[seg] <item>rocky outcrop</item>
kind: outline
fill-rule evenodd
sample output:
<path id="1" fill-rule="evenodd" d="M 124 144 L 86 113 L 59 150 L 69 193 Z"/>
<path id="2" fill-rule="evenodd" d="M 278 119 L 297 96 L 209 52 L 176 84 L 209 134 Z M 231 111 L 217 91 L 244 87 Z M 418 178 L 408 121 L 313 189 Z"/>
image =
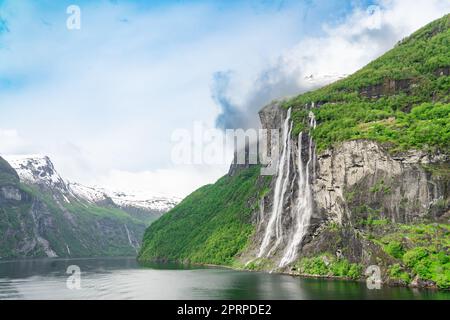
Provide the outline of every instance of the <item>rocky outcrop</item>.
<path id="1" fill-rule="evenodd" d="M 18 189 L 16 187 L 10 186 L 4 186 L 0 187 L 0 199 L 6 201 L 21 201 L 22 199 L 22 192 Z"/>
<path id="2" fill-rule="evenodd" d="M 381 83 L 365 87 L 360 90 L 360 95 L 369 98 L 377 99 L 381 97 L 401 93 L 399 92 L 410 93 L 410 92 L 415 82 L 411 79 L 402 79 L 400 80 L 386 79 Z"/>
<path id="3" fill-rule="evenodd" d="M 437 77 L 449 76 L 450 74 L 450 67 L 441 67 L 437 69 L 436 69 L 434 73 Z"/>
<path id="4" fill-rule="evenodd" d="M 316 178 L 313 190 L 318 218 L 326 218 L 340 224 L 351 223 L 366 216 L 369 211 L 381 218 L 385 218 L 397 223 L 410 223 L 425 218 L 438 220 L 445 212 L 433 210 L 433 207 L 439 199 L 448 198 L 449 181 L 433 175 L 430 171 L 432 167 L 448 162 L 448 158 L 443 155 L 431 156 L 423 152 L 413 151 L 397 156 L 392 156 L 377 143 L 370 141 L 348 141 L 331 150 L 327 150 L 318 156 Z"/>
<path id="5" fill-rule="evenodd" d="M 265 107 L 259 112 L 259 116 L 262 128 L 269 130 L 281 130 L 282 126 L 287 114 L 287 110 L 282 108 L 281 105 L 282 103 L 278 101 L 274 101 Z"/>

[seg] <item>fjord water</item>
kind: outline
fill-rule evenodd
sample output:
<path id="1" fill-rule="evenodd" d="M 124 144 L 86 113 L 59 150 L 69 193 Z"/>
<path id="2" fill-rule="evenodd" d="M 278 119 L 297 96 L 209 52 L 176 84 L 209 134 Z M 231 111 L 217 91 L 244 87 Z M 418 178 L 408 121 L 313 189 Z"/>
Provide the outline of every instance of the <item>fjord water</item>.
<path id="1" fill-rule="evenodd" d="M 139 265 L 134 258 L 96 258 L 94 259 L 50 259 L 7 261 L 0 261 L 0 299 L 197 299 L 450 299 L 450 293 L 424 290 L 413 290 L 405 288 L 383 288 L 379 290 L 370 290 L 362 283 L 313 279 L 305 279 L 284 275 L 236 271 L 218 268 L 190 268 L 178 265 L 164 264 L 156 264 L 144 266 Z M 81 290 L 69 290 L 66 285 L 67 277 L 66 270 L 70 265 L 78 265 L 81 270 Z"/>

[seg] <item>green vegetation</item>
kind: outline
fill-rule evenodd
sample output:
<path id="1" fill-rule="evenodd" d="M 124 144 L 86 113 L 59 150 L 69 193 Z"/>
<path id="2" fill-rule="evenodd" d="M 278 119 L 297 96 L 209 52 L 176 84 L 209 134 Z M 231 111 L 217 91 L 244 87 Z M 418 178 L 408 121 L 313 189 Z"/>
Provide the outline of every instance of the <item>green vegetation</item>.
<path id="1" fill-rule="evenodd" d="M 385 184 L 384 180 L 380 180 L 382 181 L 377 182 L 369 191 L 373 193 L 377 193 L 381 192 L 386 195 L 390 193 L 391 192 L 391 188 Z"/>
<path id="2" fill-rule="evenodd" d="M 444 289 L 450 289 L 450 258 L 447 252 L 440 251 L 436 251 L 423 247 L 417 247 L 408 251 L 407 251 L 403 257 L 404 264 L 412 270 L 414 274 L 418 275 L 422 280 L 431 280 L 436 283 L 439 288 Z"/>
<path id="3" fill-rule="evenodd" d="M 180 204 L 151 225 L 145 233 L 142 250 L 139 255 L 139 260 L 163 260 L 213 264 L 232 265 L 235 256 L 245 248 L 254 229 L 251 220 L 252 213 L 255 212 L 260 194 L 266 187 L 268 180 L 260 176 L 260 166 L 254 166 L 248 169 L 241 170 L 234 176 L 226 176 L 222 178 L 213 185 L 204 186 L 187 197 Z"/>
<path id="4" fill-rule="evenodd" d="M 360 236 L 376 245 L 377 249 L 371 250 L 378 265 L 383 268 L 383 275 L 395 282 L 407 285 L 414 281 L 432 281 L 438 288 L 446 290 L 450 289 L 450 225 L 433 223 L 405 224 L 396 224 L 392 222 L 388 224 L 372 224 L 369 229 L 360 229 Z M 361 279 L 363 267 L 358 264 L 353 264 L 343 258 L 338 259 L 328 252 L 316 256 L 302 258 L 295 264 L 294 269 L 297 274 L 324 277 L 339 277 L 353 279 Z M 340 242 L 339 236 L 343 230 L 338 228 L 327 228 L 328 232 L 333 232 L 338 236 L 333 238 Z"/>
<path id="5" fill-rule="evenodd" d="M 400 259 L 402 258 L 405 252 L 401 243 L 397 241 L 391 241 L 393 242 L 389 242 L 386 246 L 385 244 L 384 249 L 387 253 L 395 258 Z"/>
<path id="6" fill-rule="evenodd" d="M 409 284 L 411 281 L 411 279 L 409 273 L 405 271 L 404 270 L 401 266 L 400 264 L 396 263 L 397 264 L 393 264 L 389 269 L 389 277 L 394 280 L 399 280 L 405 283 L 405 284 Z"/>
<path id="7" fill-rule="evenodd" d="M 283 107 L 292 109 L 294 124 L 293 134 L 297 135 L 303 130 L 308 130 L 306 124 L 308 113 L 304 107 L 315 103 L 321 106 L 313 109 L 318 125 L 312 133 L 317 145 L 319 152 L 342 141 L 360 139 L 368 139 L 382 143 L 389 147 L 392 152 L 410 149 L 439 150 L 449 151 L 450 147 L 450 77 L 442 74 L 438 70 L 448 70 L 450 66 L 450 14 L 428 25 L 400 43 L 393 49 L 351 76 L 315 91 L 306 93 L 285 102 Z"/>
<path id="8" fill-rule="evenodd" d="M 273 270 L 276 266 L 272 260 L 265 258 L 257 258 L 246 265 L 244 266 L 239 266 L 237 267 L 252 271 L 256 271 Z"/>
<path id="9" fill-rule="evenodd" d="M 70 248 L 71 256 L 117 256 L 136 255 L 136 250 L 130 246 L 127 233 L 125 226 L 135 234 L 143 234 L 146 227 L 145 223 L 132 217 L 125 212 L 116 208 L 106 208 L 83 202 L 79 202 L 72 199 L 70 203 L 61 201 L 56 202 L 50 194 L 40 191 L 33 187 L 27 186 L 21 186 L 31 194 L 45 206 L 40 211 L 47 211 L 52 217 L 53 223 L 57 226 L 53 232 L 47 234 L 47 238 L 51 244 L 53 249 L 59 256 L 63 256 L 67 255 L 67 245 Z M 70 216 L 69 220 L 73 220 L 75 225 L 68 224 L 68 216 Z"/>
<path id="10" fill-rule="evenodd" d="M 339 277 L 351 279 L 355 280 L 359 279 L 362 275 L 362 271 L 363 269 L 361 265 L 353 263 L 351 263 L 347 260 L 343 258 L 339 259 L 330 254 L 324 254 L 317 257 L 307 258 L 303 258 L 298 261 L 294 267 L 295 271 L 302 275 L 326 277 Z"/>
<path id="11" fill-rule="evenodd" d="M 412 279 L 417 276 L 422 280 L 432 280 L 440 289 L 450 289 L 450 224 L 428 224 L 396 225 L 394 231 L 385 231 L 379 233 L 383 235 L 372 241 L 382 245 L 385 252 L 398 261 L 398 262 L 390 267 L 389 274 L 392 279 L 400 279 L 407 283 Z"/>
<path id="12" fill-rule="evenodd" d="M 13 168 L 4 159 L 0 157 L 0 185 L 8 186 L 7 185 L 13 186 L 17 186 L 19 183 L 19 178 L 17 174 Z"/>
<path id="13" fill-rule="evenodd" d="M 373 226 L 386 225 L 390 224 L 390 220 L 382 216 L 382 209 L 374 209 L 366 205 L 359 205 L 361 206 L 356 206 L 352 208 L 353 216 L 357 219 L 356 224 L 361 227 L 369 227 Z"/>

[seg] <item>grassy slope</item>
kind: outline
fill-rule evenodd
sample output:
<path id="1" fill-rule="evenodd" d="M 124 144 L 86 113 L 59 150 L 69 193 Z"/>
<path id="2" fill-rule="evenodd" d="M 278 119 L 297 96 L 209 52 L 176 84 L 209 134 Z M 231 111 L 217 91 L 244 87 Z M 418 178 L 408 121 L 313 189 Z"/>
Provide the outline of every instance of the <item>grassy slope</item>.
<path id="1" fill-rule="evenodd" d="M 450 289 L 450 228 L 448 224 L 429 223 L 425 222 L 412 224 L 402 224 L 394 223 L 386 219 L 370 219 L 366 224 L 365 229 L 358 228 L 361 240 L 372 243 L 375 247 L 366 250 L 376 257 L 376 265 L 380 267 L 385 280 L 393 284 L 410 285 L 416 277 L 422 281 L 433 281 L 440 289 Z M 350 263 L 345 259 L 337 260 L 334 251 L 330 250 L 311 257 L 301 257 L 293 267 L 294 273 L 305 275 L 324 277 L 340 277 L 352 279 L 357 279 L 364 276 L 363 272 L 365 268 L 357 263 Z M 327 229 L 323 231 L 329 235 L 334 234 L 330 239 L 337 243 L 343 243 L 341 236 L 345 227 L 334 225 L 328 225 Z"/>
<path id="2" fill-rule="evenodd" d="M 13 186 L 17 186 L 19 183 L 19 178 L 17 174 L 13 168 L 4 159 L 0 157 L 0 186 L 6 186 L 8 185 Z"/>
<path id="3" fill-rule="evenodd" d="M 308 112 L 304 106 L 313 102 L 322 106 L 313 110 L 319 124 L 312 133 L 320 151 L 339 142 L 354 139 L 370 139 L 389 145 L 392 151 L 411 149 L 442 150 L 448 152 L 450 148 L 450 76 L 440 76 L 438 71 L 442 68 L 450 68 L 450 14 L 433 22 L 399 43 L 396 47 L 351 76 L 320 89 L 299 96 L 285 102 L 284 107 L 292 107 L 295 126 L 292 134 L 297 135 L 303 130 L 307 130 L 305 125 Z M 369 97 L 361 93 L 370 88 L 374 88 L 378 85 L 383 94 L 378 98 Z M 391 80 L 410 83 L 404 87 L 395 89 L 387 88 Z"/>
<path id="4" fill-rule="evenodd" d="M 377 232 L 372 241 L 381 245 L 386 253 L 396 260 L 389 268 L 389 277 L 394 280 L 398 280 L 408 284 L 417 276 L 424 280 L 431 280 L 435 282 L 439 288 L 446 289 L 450 289 L 450 226 L 447 224 L 420 224 L 416 225 L 400 225 L 388 226 L 386 231 L 382 230 Z M 377 226 L 378 230 L 384 226 Z"/>
<path id="5" fill-rule="evenodd" d="M 192 262 L 230 265 L 233 261 L 233 257 L 245 247 L 250 236 L 254 230 L 250 217 L 256 208 L 255 204 L 268 180 L 261 177 L 259 167 L 255 166 L 249 169 L 240 171 L 235 177 L 226 176 L 222 178 L 213 185 L 204 186 L 193 193 L 184 200 L 180 204 L 151 225 L 145 233 L 142 250 L 139 256 L 140 260 L 167 260 L 188 261 Z"/>

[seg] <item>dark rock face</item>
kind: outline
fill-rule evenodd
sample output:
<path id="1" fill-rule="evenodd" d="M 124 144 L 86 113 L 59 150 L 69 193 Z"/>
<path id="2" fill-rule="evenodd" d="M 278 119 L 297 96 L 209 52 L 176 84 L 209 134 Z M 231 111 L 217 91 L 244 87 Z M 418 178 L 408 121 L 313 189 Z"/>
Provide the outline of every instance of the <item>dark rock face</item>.
<path id="1" fill-rule="evenodd" d="M 281 102 L 275 101 L 270 104 L 262 109 L 259 113 L 260 120 L 263 128 L 268 130 L 272 130 L 272 129 L 276 130 L 280 130 L 286 117 L 287 111 L 281 108 Z"/>
<path id="2" fill-rule="evenodd" d="M 359 94 L 367 98 L 373 99 L 377 99 L 383 96 L 392 95 L 401 92 L 409 93 L 414 83 L 412 79 L 403 79 L 399 80 L 385 79 L 383 83 L 378 84 L 369 86 L 361 89 Z"/>
<path id="3" fill-rule="evenodd" d="M 276 130 L 280 134 L 280 129 L 286 115 L 287 111 L 280 108 L 281 103 L 277 101 L 274 101 L 259 112 L 259 117 L 264 129 L 267 129 L 267 150 L 260 151 L 261 146 L 259 142 L 251 142 L 247 141 L 243 149 L 235 150 L 234 158 L 228 173 L 229 176 L 234 176 L 242 170 L 248 168 L 256 164 L 249 160 L 257 158 L 257 163 L 260 163 L 260 152 L 266 152 L 267 156 L 271 157 L 271 152 L 272 142 L 270 136 L 272 130 Z M 238 159 L 244 159 L 244 161 L 238 161 Z M 256 152 L 259 154 L 252 154 Z"/>
<path id="4" fill-rule="evenodd" d="M 450 75 L 450 67 L 440 67 L 442 68 L 438 68 L 434 73 L 437 77 L 448 76 Z"/>

